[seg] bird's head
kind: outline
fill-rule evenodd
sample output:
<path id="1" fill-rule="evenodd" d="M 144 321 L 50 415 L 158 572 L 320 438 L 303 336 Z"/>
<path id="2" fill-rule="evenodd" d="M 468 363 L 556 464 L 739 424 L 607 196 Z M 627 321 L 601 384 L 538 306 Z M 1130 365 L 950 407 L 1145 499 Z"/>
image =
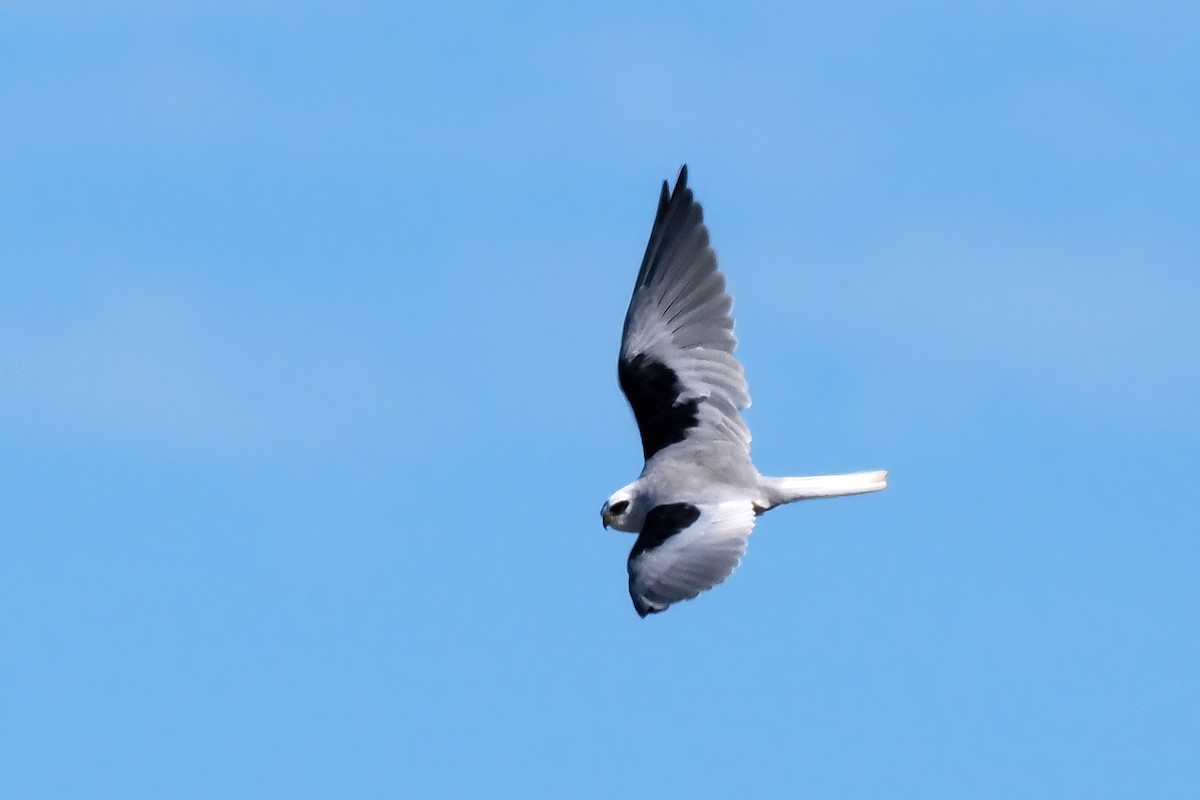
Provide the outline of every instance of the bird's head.
<path id="1" fill-rule="evenodd" d="M 638 532 L 644 519 L 644 514 L 640 508 L 637 494 L 633 491 L 632 484 L 617 491 L 603 505 L 601 511 L 602 524 L 605 528 L 612 527 L 618 530 L 629 532 Z"/>

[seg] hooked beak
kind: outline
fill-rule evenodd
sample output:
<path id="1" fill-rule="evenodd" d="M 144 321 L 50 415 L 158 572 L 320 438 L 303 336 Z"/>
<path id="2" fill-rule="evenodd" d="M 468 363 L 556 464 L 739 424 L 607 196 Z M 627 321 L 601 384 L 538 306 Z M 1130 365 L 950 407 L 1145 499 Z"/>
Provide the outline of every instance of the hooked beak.
<path id="1" fill-rule="evenodd" d="M 605 502 L 601 510 L 601 518 L 603 527 L 607 530 L 609 526 L 609 506 L 607 502 Z"/>

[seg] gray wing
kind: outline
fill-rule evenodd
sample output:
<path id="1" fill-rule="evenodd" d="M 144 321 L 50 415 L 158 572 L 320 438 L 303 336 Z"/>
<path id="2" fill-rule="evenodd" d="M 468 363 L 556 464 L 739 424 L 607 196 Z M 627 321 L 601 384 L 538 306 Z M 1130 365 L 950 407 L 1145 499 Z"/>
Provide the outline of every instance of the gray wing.
<path id="1" fill-rule="evenodd" d="M 629 590 L 636 611 L 642 617 L 665 610 L 673 603 L 694 598 L 700 593 L 721 583 L 737 568 L 756 520 L 751 501 L 730 501 L 712 504 L 677 503 L 661 505 L 651 509 L 628 560 Z"/>
<path id="2" fill-rule="evenodd" d="M 662 449 L 699 433 L 709 440 L 733 441 L 749 451 L 750 433 L 739 412 L 751 404 L 741 364 L 732 355 L 736 342 L 733 332 L 732 303 L 710 242 L 701 207 L 687 186 L 687 165 L 682 168 L 674 190 L 670 195 L 664 182 L 656 218 L 625 320 L 618 369 L 619 381 L 637 420 L 646 460 Z"/>

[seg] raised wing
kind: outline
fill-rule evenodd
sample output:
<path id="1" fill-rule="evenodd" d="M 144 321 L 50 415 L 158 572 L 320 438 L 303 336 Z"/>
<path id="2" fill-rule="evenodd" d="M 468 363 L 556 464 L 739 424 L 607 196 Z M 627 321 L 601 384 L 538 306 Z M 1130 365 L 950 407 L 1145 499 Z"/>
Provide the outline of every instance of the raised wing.
<path id="1" fill-rule="evenodd" d="M 642 617 L 664 611 L 673 603 L 694 598 L 700 593 L 723 582 L 738 566 L 755 523 L 754 507 L 748 500 L 712 504 L 675 503 L 656 506 L 651 509 L 628 559 L 629 590 L 636 611 Z"/>
<path id="2" fill-rule="evenodd" d="M 656 218 L 625 319 L 618 371 L 620 385 L 634 411 L 647 461 L 661 449 L 690 437 L 699 428 L 711 439 L 735 441 L 749 451 L 750 433 L 739 412 L 751 403 L 741 364 L 731 355 L 736 345 L 731 314 L 732 300 L 726 289 L 700 208 L 687 184 L 687 165 L 681 169 L 674 191 L 669 194 L 664 181 Z"/>

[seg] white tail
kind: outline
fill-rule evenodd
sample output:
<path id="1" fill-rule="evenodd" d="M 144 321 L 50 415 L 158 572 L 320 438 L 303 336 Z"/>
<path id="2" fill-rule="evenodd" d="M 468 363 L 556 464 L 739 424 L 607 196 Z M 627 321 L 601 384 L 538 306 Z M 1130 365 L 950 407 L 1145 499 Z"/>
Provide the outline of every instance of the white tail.
<path id="1" fill-rule="evenodd" d="M 887 487 L 887 471 L 881 470 L 837 475 L 802 477 L 760 478 L 760 485 L 766 505 L 763 511 L 782 504 L 808 499 L 843 496 L 867 493 L 883 490 Z"/>

